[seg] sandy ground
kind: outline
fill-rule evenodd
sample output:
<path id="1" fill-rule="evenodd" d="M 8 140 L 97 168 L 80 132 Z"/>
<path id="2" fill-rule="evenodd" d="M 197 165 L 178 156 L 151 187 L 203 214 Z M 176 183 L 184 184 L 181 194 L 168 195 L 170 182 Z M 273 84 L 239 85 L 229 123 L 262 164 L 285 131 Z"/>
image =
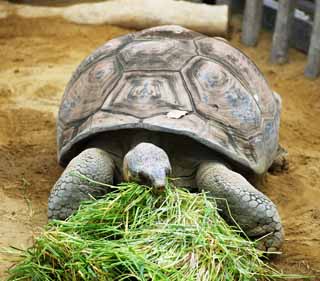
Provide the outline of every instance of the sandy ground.
<path id="1" fill-rule="evenodd" d="M 0 248 L 12 245 L 21 249 L 31 245 L 34 237 L 41 226 L 47 222 L 46 213 L 48 193 L 63 170 L 56 162 L 55 119 L 61 97 L 72 72 L 84 57 L 108 39 L 129 32 L 126 30 L 109 26 L 79 26 L 65 22 L 60 19 L 36 19 L 28 20 L 11 17 L 0 21 L 0 204 Z M 283 98 L 283 108 L 281 128 L 281 143 L 288 149 L 290 156 L 290 167 L 288 171 L 277 175 L 268 174 L 262 191 L 269 195 L 278 206 L 282 217 L 286 233 L 282 256 L 275 258 L 273 262 L 280 270 L 291 273 L 302 273 L 320 276 L 320 116 L 320 80 L 309 81 L 303 77 L 303 70 L 306 60 L 306 56 L 295 51 L 290 52 L 291 63 L 284 66 L 273 66 L 268 63 L 271 35 L 264 32 L 257 48 L 245 48 L 239 44 L 239 31 L 235 27 L 232 43 L 246 52 L 257 64 L 265 74 L 271 85 Z M 6 260 L 6 255 L 0 253 L 0 278 L 4 276 L 4 271 L 12 264 Z"/>

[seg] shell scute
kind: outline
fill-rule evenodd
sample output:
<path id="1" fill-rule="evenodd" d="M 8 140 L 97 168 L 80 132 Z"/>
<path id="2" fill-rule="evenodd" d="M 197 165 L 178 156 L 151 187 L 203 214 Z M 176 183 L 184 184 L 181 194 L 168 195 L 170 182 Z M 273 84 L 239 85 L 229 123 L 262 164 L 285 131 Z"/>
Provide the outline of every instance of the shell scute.
<path id="1" fill-rule="evenodd" d="M 135 34 L 135 39 L 148 39 L 171 38 L 181 40 L 191 40 L 204 37 L 205 36 L 197 32 L 195 32 L 181 26 L 175 25 L 164 25 L 143 30 Z"/>
<path id="2" fill-rule="evenodd" d="M 115 54 L 122 48 L 127 44 L 133 40 L 133 38 L 132 34 L 126 34 L 128 35 L 121 36 L 117 38 L 107 41 L 106 43 L 99 47 L 82 61 L 73 74 L 66 88 L 66 92 L 68 90 L 81 75 L 81 74 L 93 64 L 100 60 L 114 55 Z"/>
<path id="3" fill-rule="evenodd" d="M 247 136 L 257 131 L 260 126 L 261 120 L 260 115 L 260 111 L 256 103 L 239 81 L 222 65 L 216 62 L 201 57 L 197 57 L 189 63 L 183 71 L 184 77 L 193 98 L 196 110 L 202 115 L 211 120 L 211 123 L 217 122 L 230 127 L 235 133 L 243 136 Z"/>
<path id="4" fill-rule="evenodd" d="M 68 124 L 76 122 L 89 116 L 94 112 L 100 109 L 106 97 L 113 86 L 119 78 L 121 71 L 119 65 L 113 57 L 102 60 L 93 65 L 81 74 L 79 78 L 68 89 L 65 93 L 59 112 L 59 118 L 64 124 Z"/>
<path id="5" fill-rule="evenodd" d="M 180 74 L 177 72 L 126 72 L 110 95 L 108 97 L 102 106 L 102 110 L 124 114 L 131 115 L 141 119 L 173 110 L 179 110 L 192 111 L 192 105 L 186 90 L 185 89 Z"/>
<path id="6" fill-rule="evenodd" d="M 193 56 L 196 55 L 195 47 L 192 41 L 191 42 L 181 41 L 174 39 L 170 39 L 168 38 L 164 39 L 147 40 L 142 40 L 134 41 L 121 50 L 119 54 L 120 59 L 125 71 L 140 70 L 156 70 L 179 71 L 184 64 Z"/>
<path id="7" fill-rule="evenodd" d="M 223 63 L 234 73 L 237 78 L 254 98 L 256 102 L 261 108 L 262 113 L 268 116 L 272 116 L 277 109 L 274 102 L 274 98 L 269 86 L 268 85 L 262 74 L 254 63 L 243 53 L 239 50 L 231 46 L 227 41 L 214 38 L 207 38 L 196 39 L 196 43 L 198 47 L 198 51 L 200 55 L 217 60 Z"/>

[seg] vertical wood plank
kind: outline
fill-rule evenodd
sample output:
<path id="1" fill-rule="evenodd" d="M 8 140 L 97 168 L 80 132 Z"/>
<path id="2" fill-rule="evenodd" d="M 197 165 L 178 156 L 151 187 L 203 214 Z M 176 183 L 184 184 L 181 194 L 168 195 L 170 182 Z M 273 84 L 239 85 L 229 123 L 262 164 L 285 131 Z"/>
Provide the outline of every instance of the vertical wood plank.
<path id="1" fill-rule="evenodd" d="M 242 32 L 241 39 L 242 43 L 248 46 L 255 46 L 257 43 L 261 27 L 262 21 L 263 1 L 261 0 L 246 0 L 244 13 L 244 17 L 242 27 Z"/>
<path id="2" fill-rule="evenodd" d="M 316 4 L 314 20 L 312 35 L 308 55 L 308 60 L 307 65 L 305 69 L 305 76 L 312 79 L 317 77 L 320 73 L 320 0 L 316 0 Z"/>
<path id="3" fill-rule="evenodd" d="M 272 44 L 272 48 L 270 58 L 271 63 L 283 64 L 288 62 L 289 41 L 292 28 L 292 24 L 294 19 L 294 12 L 296 4 L 296 0 L 279 0 L 279 4 L 277 13 L 275 31 L 274 29 Z"/>

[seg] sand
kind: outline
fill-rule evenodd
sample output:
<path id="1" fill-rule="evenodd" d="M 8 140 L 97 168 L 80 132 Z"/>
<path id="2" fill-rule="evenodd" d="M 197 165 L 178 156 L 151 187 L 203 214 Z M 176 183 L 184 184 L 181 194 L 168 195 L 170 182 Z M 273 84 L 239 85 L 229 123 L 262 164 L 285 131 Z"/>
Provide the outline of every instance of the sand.
<path id="1" fill-rule="evenodd" d="M 56 162 L 56 135 L 55 126 L 56 116 L 61 97 L 72 72 L 84 57 L 108 39 L 130 31 L 110 26 L 87 26 L 68 23 L 58 18 L 28 19 L 10 17 L 0 20 L 0 208 L 0 248 L 10 245 L 21 248 L 31 245 L 34 237 L 47 221 L 47 200 L 50 189 L 63 170 Z M 263 33 L 257 48 L 244 48 L 239 42 L 239 30 L 235 28 L 231 43 L 240 48 L 254 60 L 266 76 L 273 89 L 281 95 L 283 100 L 283 107 L 280 136 L 282 145 L 288 149 L 290 163 L 289 170 L 279 174 L 268 174 L 262 190 L 277 204 L 287 234 L 282 255 L 272 261 L 279 269 L 289 273 L 302 273 L 320 276 L 320 97 L 320 79 L 309 81 L 302 75 L 306 61 L 306 56 L 293 50 L 290 53 L 290 63 L 284 66 L 275 66 L 268 63 L 271 38 L 270 33 Z M 12 263 L 6 260 L 6 256 L 0 253 L 0 278 L 5 276 L 4 272 Z"/>

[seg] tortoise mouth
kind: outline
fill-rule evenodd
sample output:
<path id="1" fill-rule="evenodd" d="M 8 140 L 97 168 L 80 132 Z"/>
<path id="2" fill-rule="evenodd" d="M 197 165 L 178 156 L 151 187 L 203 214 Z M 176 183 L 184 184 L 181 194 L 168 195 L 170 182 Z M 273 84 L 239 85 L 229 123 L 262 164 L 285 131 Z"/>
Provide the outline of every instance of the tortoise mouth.
<path id="1" fill-rule="evenodd" d="M 140 172 L 138 175 L 139 183 L 141 183 L 143 185 L 149 186 L 153 186 L 153 182 L 152 181 L 144 172 Z"/>
<path id="2" fill-rule="evenodd" d="M 165 177 L 162 179 L 158 179 L 156 180 L 151 178 L 143 173 L 141 173 L 139 174 L 140 184 L 151 187 L 152 188 L 152 192 L 156 195 L 159 195 L 164 193 L 166 185 L 166 177 Z"/>
<path id="3" fill-rule="evenodd" d="M 153 192 L 156 194 L 160 194 L 164 192 L 165 190 L 166 183 L 167 179 L 167 177 L 164 177 L 164 179 L 158 179 L 156 180 L 151 178 L 150 175 L 146 175 L 145 172 L 141 172 L 136 176 L 132 176 L 134 175 L 127 176 L 131 173 L 124 174 L 124 177 L 128 182 L 133 181 L 145 186 L 152 187 Z"/>

